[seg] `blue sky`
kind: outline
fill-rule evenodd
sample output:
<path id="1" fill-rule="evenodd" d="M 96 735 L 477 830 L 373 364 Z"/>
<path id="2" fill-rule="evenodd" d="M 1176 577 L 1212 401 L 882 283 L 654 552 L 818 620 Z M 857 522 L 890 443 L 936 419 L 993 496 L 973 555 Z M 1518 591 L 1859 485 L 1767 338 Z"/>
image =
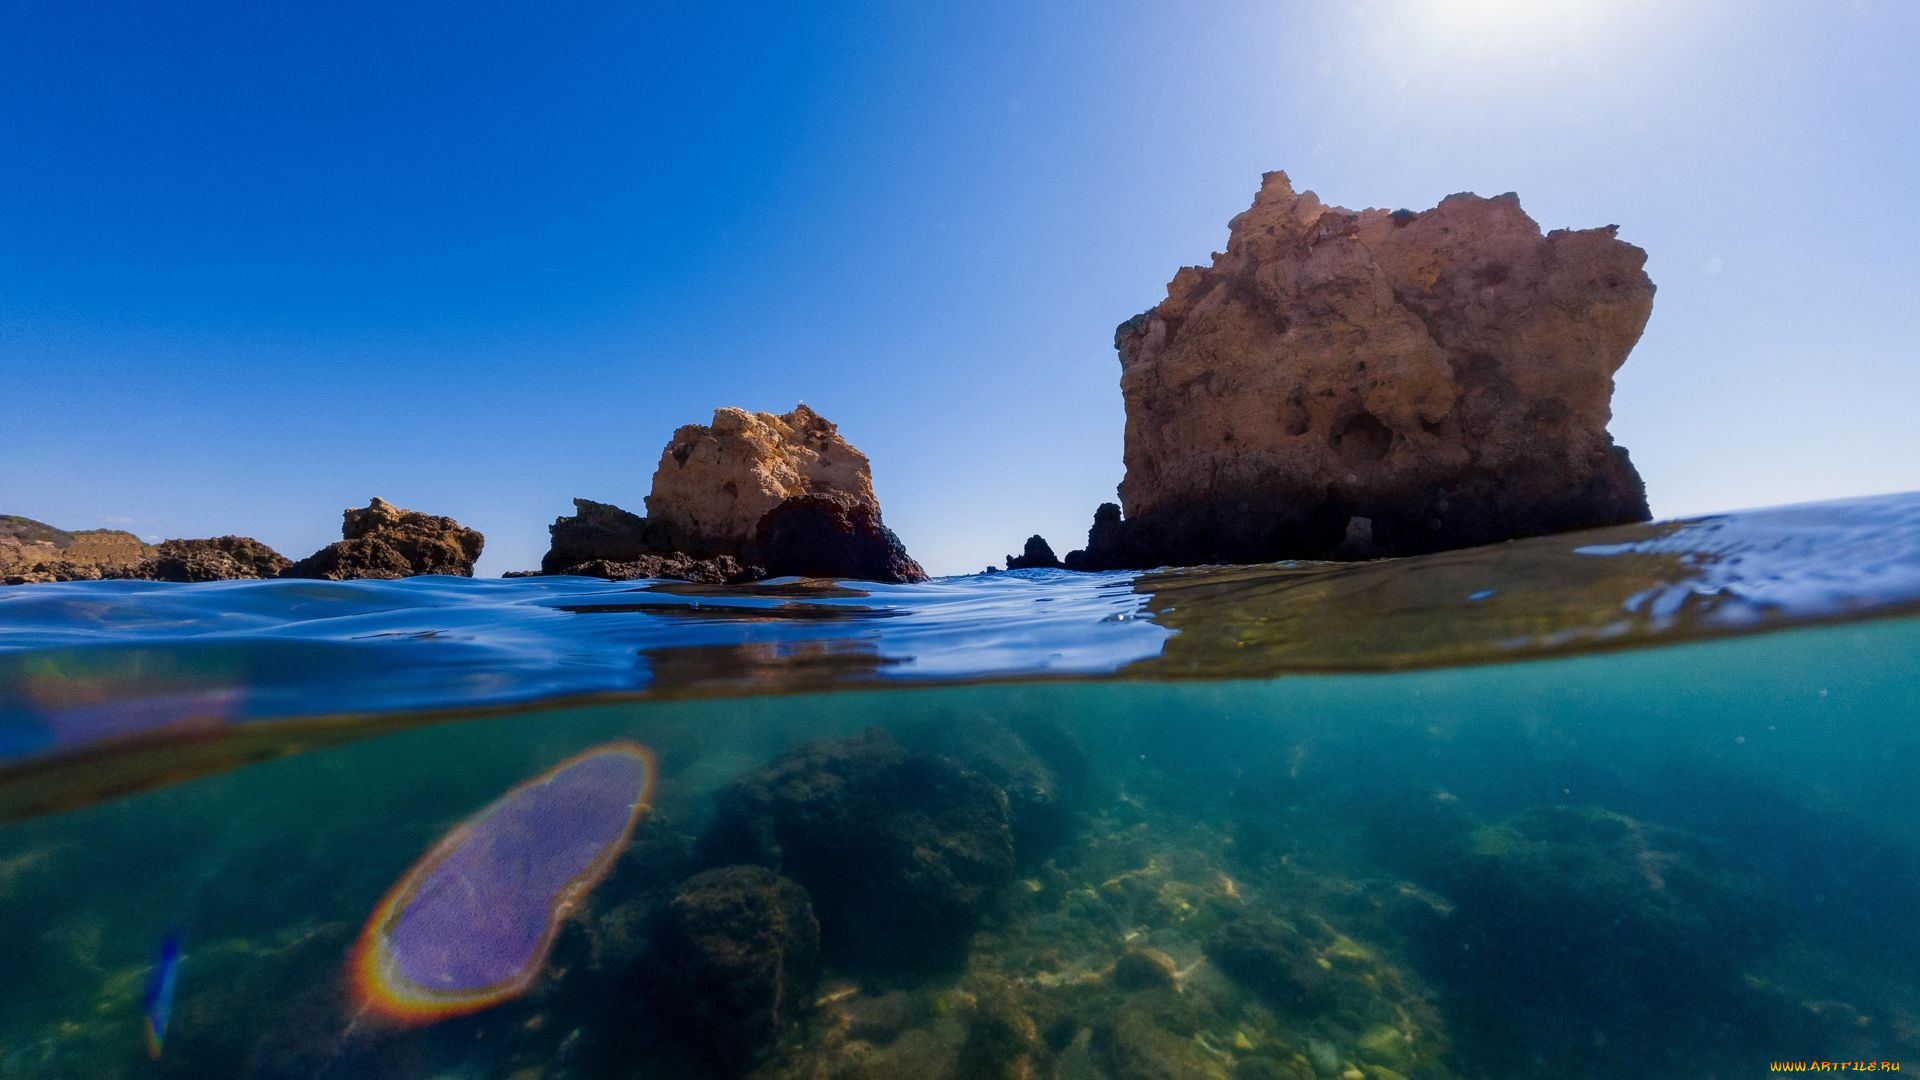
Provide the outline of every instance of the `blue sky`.
<path id="1" fill-rule="evenodd" d="M 1065 552 L 1121 478 L 1121 413 L 1112 328 L 1160 299 L 1177 266 L 1206 261 L 1270 168 L 1342 205 L 1426 208 L 1451 191 L 1516 192 L 1544 228 L 1613 224 L 1647 251 L 1658 293 L 1652 323 L 1618 379 L 1613 432 L 1634 453 L 1658 516 L 1920 488 L 1920 272 L 1907 227 L 1920 155 L 1920 5 L 1907 0 L 1418 0 L 1178 4 L 1104 3 L 578 6 L 563 13 L 489 4 L 5 4 L 0 24 L 0 508 L 72 528 L 119 526 L 147 536 L 254 535 L 296 558 L 338 537 L 339 511 L 373 496 L 458 518 L 488 535 L 482 574 L 537 565 L 549 523 L 577 495 L 639 508 L 669 433 L 725 404 L 780 412 L 805 399 L 870 455 L 887 520 L 934 573 L 978 571 L 1038 529 Z"/>

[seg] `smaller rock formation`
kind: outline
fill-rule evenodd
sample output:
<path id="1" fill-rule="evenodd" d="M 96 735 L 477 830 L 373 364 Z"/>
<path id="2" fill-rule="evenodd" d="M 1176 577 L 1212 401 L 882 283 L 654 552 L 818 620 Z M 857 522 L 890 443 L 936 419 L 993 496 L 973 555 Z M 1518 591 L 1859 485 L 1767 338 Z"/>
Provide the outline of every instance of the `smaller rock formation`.
<path id="1" fill-rule="evenodd" d="M 735 553 L 755 535 L 762 519 L 789 497 L 836 491 L 877 509 L 867 457 L 841 437 L 836 426 L 802 403 L 786 414 L 750 413 L 738 408 L 717 408 L 710 426 L 686 425 L 677 430 L 663 452 L 646 501 L 650 522 L 665 531 L 665 542 L 686 553 Z"/>
<path id="2" fill-rule="evenodd" d="M 736 865 L 702 872 L 680 884 L 658 918 L 655 939 L 659 971 L 672 974 L 658 985 L 662 1005 L 686 1027 L 683 1040 L 734 1073 L 803 1009 L 817 969 L 821 932 L 806 891 L 793 881 L 760 866 Z"/>
<path id="3" fill-rule="evenodd" d="M 197 582 L 277 577 L 293 564 L 290 560 L 253 538 L 229 535 L 210 539 L 166 540 L 159 545 L 153 557 L 143 561 L 136 576 L 155 581 Z"/>
<path id="4" fill-rule="evenodd" d="M 849 967 L 873 970 L 926 970 L 955 963 L 995 890 L 1011 879 L 1016 863 L 1007 795 L 987 780 L 945 758 L 909 752 L 878 728 L 847 739 L 806 743 L 728 785 L 718 796 L 715 817 L 701 843 L 702 856 L 714 863 L 750 863 L 775 868 L 807 889 L 820 920 L 823 954 Z"/>
<path id="5" fill-rule="evenodd" d="M 1019 556 L 1008 555 L 1005 561 L 1007 570 L 1030 569 L 1047 569 L 1060 568 L 1062 563 L 1046 540 L 1037 534 L 1028 538 L 1024 547 L 1023 554 Z"/>
<path id="6" fill-rule="evenodd" d="M 0 514 L 0 581 L 10 584 L 130 577 L 143 561 L 154 554 L 154 549 L 127 532 L 116 530 L 66 531 L 26 517 Z"/>
<path id="7" fill-rule="evenodd" d="M 287 568 L 282 577 L 340 580 L 365 578 L 394 579 L 426 574 L 440 574 L 469 577 L 485 543 L 482 534 L 449 518 L 398 508 L 376 496 L 366 508 L 345 510 L 342 540 Z"/>
<path id="8" fill-rule="evenodd" d="M 907 553 L 899 538 L 881 522 L 877 503 L 834 491 L 793 496 L 782 501 L 759 520 L 751 548 L 754 557 L 765 564 L 769 575 L 841 578 L 894 582 L 927 581 L 927 574 Z"/>
<path id="9" fill-rule="evenodd" d="M 768 576 L 763 568 L 746 564 L 731 554 L 700 558 L 670 549 L 663 529 L 653 527 L 648 519 L 609 504 L 575 498 L 576 515 L 558 518 L 550 527 L 551 545 L 538 574 L 597 577 L 612 580 L 667 578 L 714 584 L 729 584 L 755 580 Z"/>
<path id="10" fill-rule="evenodd" d="M 1116 988 L 1129 991 L 1174 988 L 1177 984 L 1178 974 L 1176 964 L 1164 951 L 1149 947 L 1134 947 L 1130 946 L 1115 963 L 1111 978 L 1112 983 Z"/>
<path id="11" fill-rule="evenodd" d="M 868 459 L 839 435 L 836 426 L 802 404 L 783 416 L 725 407 L 716 411 L 711 426 L 689 425 L 678 429 L 660 457 L 644 517 L 608 504 L 575 498 L 576 515 L 558 519 L 551 528 L 552 546 L 542 562 L 542 574 L 574 574 L 612 578 L 667 577 L 721 584 L 791 575 L 901 582 L 923 581 L 927 576 L 884 522 L 872 489 Z"/>

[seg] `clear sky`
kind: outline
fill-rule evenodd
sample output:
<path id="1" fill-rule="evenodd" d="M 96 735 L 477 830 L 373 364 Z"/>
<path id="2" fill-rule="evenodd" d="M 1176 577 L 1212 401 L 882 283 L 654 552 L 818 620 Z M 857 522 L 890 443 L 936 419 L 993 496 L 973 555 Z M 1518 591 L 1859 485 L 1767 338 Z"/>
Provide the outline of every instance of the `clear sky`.
<path id="1" fill-rule="evenodd" d="M 1067 551 L 1120 480 L 1122 422 L 1112 328 L 1158 301 L 1177 266 L 1206 261 L 1270 168 L 1339 205 L 1426 208 L 1451 191 L 1516 192 L 1544 228 L 1615 224 L 1645 250 L 1658 293 L 1650 327 L 1619 377 L 1613 433 L 1635 455 L 1659 517 L 1920 487 L 1920 266 L 1910 228 L 1920 171 L 1920 9 L 1915 0 L 1329 0 L 1323 3 L 1132 2 L 651 5 L 61 3 L 0 4 L 0 508 L 69 528 L 122 527 L 148 537 L 250 534 L 297 558 L 338 537 L 340 511 L 374 496 L 459 519 L 487 534 L 482 575 L 538 565 L 549 523 L 579 495 L 639 509 L 667 436 L 724 404 L 780 412 L 805 399 L 870 455 L 887 520 L 933 573 L 978 571 L 1038 529 Z"/>

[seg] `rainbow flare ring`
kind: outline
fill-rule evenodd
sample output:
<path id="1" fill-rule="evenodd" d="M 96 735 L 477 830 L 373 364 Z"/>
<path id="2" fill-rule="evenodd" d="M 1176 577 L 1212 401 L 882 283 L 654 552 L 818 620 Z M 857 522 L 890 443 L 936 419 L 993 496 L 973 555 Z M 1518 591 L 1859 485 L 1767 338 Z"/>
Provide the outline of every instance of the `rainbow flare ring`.
<path id="1" fill-rule="evenodd" d="M 564 917 L 610 870 L 649 804 L 658 770 L 652 751 L 634 742 L 616 741 L 585 751 L 518 785 L 447 833 L 386 893 L 359 936 L 349 958 L 349 983 L 364 1009 L 398 1024 L 419 1025 L 478 1011 L 522 994 L 538 976 Z"/>

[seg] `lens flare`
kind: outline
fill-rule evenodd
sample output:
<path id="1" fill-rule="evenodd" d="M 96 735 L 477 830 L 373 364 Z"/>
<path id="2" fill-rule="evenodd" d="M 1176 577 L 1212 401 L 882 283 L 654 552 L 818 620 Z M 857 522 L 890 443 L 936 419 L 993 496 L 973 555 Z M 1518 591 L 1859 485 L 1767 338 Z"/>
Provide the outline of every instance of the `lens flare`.
<path id="1" fill-rule="evenodd" d="M 364 1010 L 399 1025 L 419 1025 L 478 1011 L 522 994 L 538 976 L 564 917 L 610 870 L 650 802 L 657 771 L 651 750 L 624 740 L 589 749 L 518 785 L 450 831 L 398 881 L 375 908 L 349 958 L 349 983 Z"/>

